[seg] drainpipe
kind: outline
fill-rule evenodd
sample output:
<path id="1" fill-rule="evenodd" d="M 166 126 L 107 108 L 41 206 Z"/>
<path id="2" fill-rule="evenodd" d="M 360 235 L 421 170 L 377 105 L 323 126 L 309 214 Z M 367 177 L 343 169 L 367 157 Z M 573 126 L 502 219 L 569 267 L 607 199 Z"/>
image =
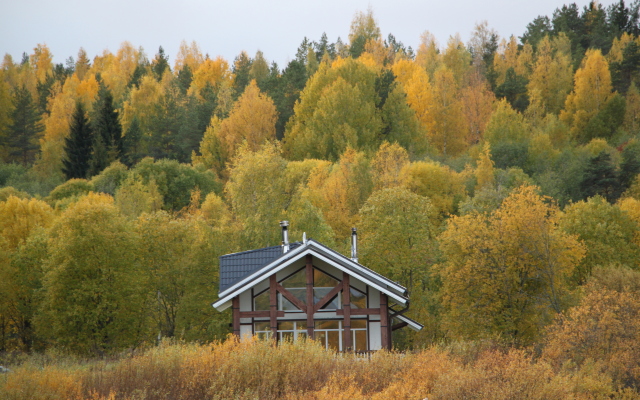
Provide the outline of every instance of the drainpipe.
<path id="1" fill-rule="evenodd" d="M 288 235 L 288 228 L 289 222 L 287 221 L 282 221 L 281 220 L 280 225 L 282 229 L 282 250 L 283 254 L 289 251 L 290 249 Z"/>
<path id="2" fill-rule="evenodd" d="M 351 246 L 351 258 L 354 262 L 358 263 L 357 246 L 357 230 L 354 226 L 352 229 Z"/>

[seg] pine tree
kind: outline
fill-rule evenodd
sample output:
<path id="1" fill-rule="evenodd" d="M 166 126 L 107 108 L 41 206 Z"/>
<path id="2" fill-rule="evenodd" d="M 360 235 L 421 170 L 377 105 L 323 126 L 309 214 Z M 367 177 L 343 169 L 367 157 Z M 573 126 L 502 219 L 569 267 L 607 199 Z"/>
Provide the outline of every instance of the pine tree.
<path id="1" fill-rule="evenodd" d="M 189 65 L 185 65 L 178 73 L 177 81 L 183 95 L 187 93 L 187 91 L 191 85 L 193 78 L 193 74 Z"/>
<path id="2" fill-rule="evenodd" d="M 44 127 L 41 123 L 41 117 L 38 111 L 38 107 L 34 102 L 28 89 L 24 85 L 15 91 L 13 98 L 13 102 L 14 108 L 11 117 L 12 122 L 8 128 L 8 134 L 4 139 L 4 144 L 8 149 L 11 157 L 21 161 L 24 166 L 25 166 L 34 159 L 35 153 L 39 147 L 37 139 L 38 134 L 43 131 Z"/>
<path id="3" fill-rule="evenodd" d="M 596 195 L 600 195 L 608 201 L 612 203 L 619 197 L 620 191 L 618 174 L 615 167 L 612 162 L 610 154 L 603 150 L 596 156 L 591 159 L 585 170 L 583 179 L 581 183 L 581 188 L 585 199 Z"/>
<path id="4" fill-rule="evenodd" d="M 252 61 L 246 52 L 242 51 L 236 58 L 234 61 L 233 69 L 233 73 L 235 77 L 234 86 L 236 98 L 240 97 L 244 91 L 246 86 L 250 83 L 250 72 L 252 64 Z"/>
<path id="5" fill-rule="evenodd" d="M 73 115 L 70 127 L 70 134 L 65 140 L 65 147 L 66 159 L 63 160 L 63 172 L 67 179 L 78 178 L 86 178 L 89 170 L 91 155 L 93 144 L 93 134 L 82 102 L 78 101 L 76 104 L 76 109 Z"/>
<path id="6" fill-rule="evenodd" d="M 160 81 L 165 71 L 165 70 L 169 69 L 168 58 L 169 57 L 164 54 L 164 50 L 161 45 L 152 64 L 152 70 L 157 80 Z"/>
<path id="7" fill-rule="evenodd" d="M 102 84 L 101 85 L 98 94 L 98 98 L 94 107 L 94 117 L 92 123 L 92 127 L 95 134 L 94 139 L 91 175 L 98 174 L 112 162 L 120 158 L 122 151 L 122 128 L 116 111 L 113 102 L 113 97 L 110 91 Z"/>
<path id="8" fill-rule="evenodd" d="M 127 131 L 123 138 L 123 151 L 122 158 L 125 165 L 131 167 L 141 159 L 140 150 L 140 141 L 142 137 L 142 133 L 139 121 L 137 117 L 134 117 Z"/>
<path id="9" fill-rule="evenodd" d="M 621 189 L 624 190 L 628 189 L 631 185 L 634 179 L 640 172 L 640 142 L 634 139 L 627 144 L 622 152 L 622 161 L 620 167 L 620 181 Z"/>

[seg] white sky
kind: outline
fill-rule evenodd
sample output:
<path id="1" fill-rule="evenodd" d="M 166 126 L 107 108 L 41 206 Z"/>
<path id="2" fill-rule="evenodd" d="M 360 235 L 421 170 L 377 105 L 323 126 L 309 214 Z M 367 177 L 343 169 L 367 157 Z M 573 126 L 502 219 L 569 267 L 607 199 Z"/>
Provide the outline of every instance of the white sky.
<path id="1" fill-rule="evenodd" d="M 9 52 L 17 63 L 24 51 L 30 54 L 38 43 L 46 43 L 54 55 L 54 62 L 62 63 L 70 56 L 77 58 L 79 47 L 84 47 L 91 59 L 107 49 L 115 53 L 123 41 L 130 41 L 135 47 L 143 46 L 150 60 L 162 45 L 172 67 L 181 41 L 196 41 L 202 52 L 214 57 L 220 55 L 231 62 L 243 49 L 252 57 L 259 48 L 269 61 L 276 61 L 282 69 L 295 55 L 297 49 L 305 36 L 312 40 L 319 40 L 323 32 L 327 33 L 330 43 L 341 37 L 346 43 L 351 20 L 357 11 L 365 11 L 371 5 L 384 37 L 391 33 L 406 45 L 416 49 L 422 32 L 429 29 L 438 39 L 442 47 L 450 36 L 459 33 L 466 44 L 476 23 L 484 20 L 504 38 L 512 35 L 521 36 L 529 22 L 539 15 L 551 16 L 554 10 L 566 3 L 556 0 L 430 0 L 426 1 L 410 0 L 271 0 L 183 0 L 179 1 L 159 0 L 0 0 L 0 56 Z M 602 0 L 601 5 L 606 6 L 618 0 Z M 580 10 L 589 0 L 577 0 Z"/>

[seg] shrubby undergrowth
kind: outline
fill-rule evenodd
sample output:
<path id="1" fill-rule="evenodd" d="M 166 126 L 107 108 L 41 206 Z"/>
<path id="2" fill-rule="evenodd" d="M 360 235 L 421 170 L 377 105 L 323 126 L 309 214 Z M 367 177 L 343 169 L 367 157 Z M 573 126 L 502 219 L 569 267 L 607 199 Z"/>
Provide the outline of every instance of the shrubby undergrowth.
<path id="1" fill-rule="evenodd" d="M 537 358 L 528 350 L 509 349 L 494 342 L 465 342 L 436 346 L 410 353 L 380 351 L 368 357 L 326 351 L 314 342 L 282 343 L 275 347 L 271 342 L 252 340 L 241 343 L 231 337 L 225 341 L 204 345 L 164 342 L 160 346 L 108 360 L 88 360 L 71 359 L 66 356 L 34 356 L 11 368 L 11 372 L 0 376 L 0 398 L 9 400 L 66 399 L 147 399 L 379 399 L 593 399 L 606 398 L 629 399 L 640 398 L 637 392 L 608 373 L 606 367 L 598 362 L 590 361 L 578 366 L 570 362 L 559 365 L 549 357 Z"/>

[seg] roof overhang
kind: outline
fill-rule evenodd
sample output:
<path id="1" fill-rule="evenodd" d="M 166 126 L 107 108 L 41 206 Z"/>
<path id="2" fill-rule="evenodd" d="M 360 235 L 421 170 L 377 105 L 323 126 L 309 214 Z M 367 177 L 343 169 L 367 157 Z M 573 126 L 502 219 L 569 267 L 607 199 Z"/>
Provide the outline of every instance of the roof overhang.
<path id="1" fill-rule="evenodd" d="M 401 321 L 407 323 L 407 326 L 416 331 L 418 331 L 422 330 L 424 326 L 421 324 L 403 315 L 398 315 L 394 318 L 398 318 Z"/>
<path id="2" fill-rule="evenodd" d="M 219 311 L 223 311 L 231 306 L 231 299 L 254 286 L 309 254 L 340 270 L 353 276 L 368 285 L 387 295 L 401 305 L 407 304 L 408 300 L 405 296 L 407 290 L 400 285 L 382 276 L 335 251 L 312 240 L 308 240 L 305 244 L 290 251 L 231 286 L 219 294 L 219 300 L 211 305 Z"/>

